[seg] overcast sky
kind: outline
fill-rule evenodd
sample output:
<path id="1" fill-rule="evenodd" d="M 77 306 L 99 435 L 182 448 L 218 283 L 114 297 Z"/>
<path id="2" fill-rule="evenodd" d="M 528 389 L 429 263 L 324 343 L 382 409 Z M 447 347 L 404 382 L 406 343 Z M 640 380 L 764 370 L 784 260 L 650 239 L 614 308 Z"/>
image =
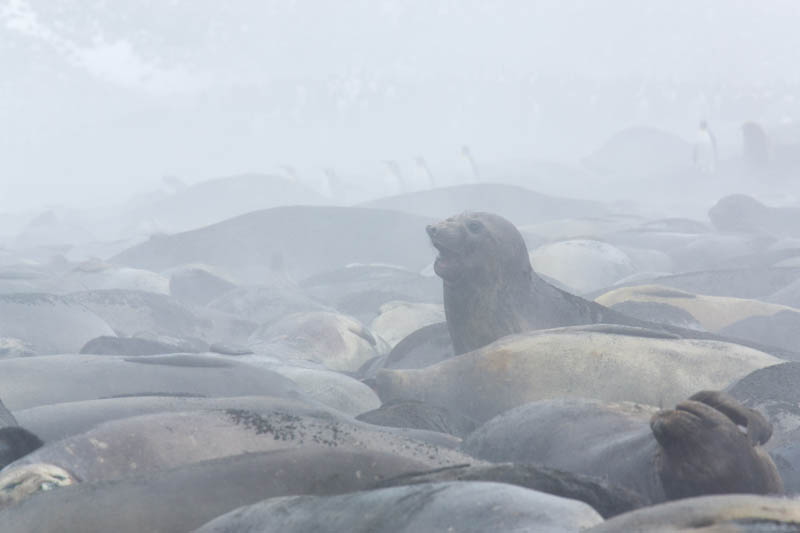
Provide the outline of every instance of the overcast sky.
<path id="1" fill-rule="evenodd" d="M 702 117 L 731 127 L 748 119 L 784 124 L 795 119 L 800 59 L 800 3 L 795 0 L 602 0 L 507 0 L 331 1 L 201 0 L 0 0 L 0 210 L 50 204 L 97 204 L 157 186 L 165 174 L 191 181 L 249 171 L 272 172 L 287 164 L 310 176 L 328 167 L 369 170 L 371 162 L 424 155 L 446 167 L 465 143 L 487 161 L 529 157 L 576 160 L 614 131 L 636 123 L 646 123 L 688 135 Z"/>

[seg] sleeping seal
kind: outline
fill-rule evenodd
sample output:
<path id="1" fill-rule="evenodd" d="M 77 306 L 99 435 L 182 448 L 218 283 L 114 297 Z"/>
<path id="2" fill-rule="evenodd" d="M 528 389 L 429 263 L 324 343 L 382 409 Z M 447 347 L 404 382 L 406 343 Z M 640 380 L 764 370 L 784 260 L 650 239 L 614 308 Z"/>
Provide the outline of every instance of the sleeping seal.
<path id="1" fill-rule="evenodd" d="M 399 400 L 416 400 L 443 407 L 482 423 L 509 409 L 534 401 L 557 398 L 589 398 L 610 402 L 630 401 L 656 406 L 678 403 L 696 391 L 706 389 L 722 389 L 757 369 L 781 363 L 780 359 L 737 344 L 693 339 L 680 339 L 654 330 L 614 325 L 596 324 L 532 331 L 503 337 L 482 348 L 418 369 L 381 369 L 376 373 L 374 387 L 382 401 Z"/>
<path id="2" fill-rule="evenodd" d="M 662 533 L 677 532 L 687 533 L 694 532 L 712 533 L 795 532 L 800 524 L 800 502 L 794 499 L 743 494 L 738 495 L 716 495 L 685 499 L 649 507 L 620 515 L 588 530 L 589 533 L 649 533 L 655 531 Z"/>
<path id="3" fill-rule="evenodd" d="M 0 499 L 0 503 L 16 503 L 0 511 L 0 529 L 3 533 L 79 531 L 83 533 L 99 533 L 184 532 L 191 531 L 217 516 L 267 498 L 303 494 L 323 495 L 344 493 L 367 489 L 380 480 L 426 469 L 426 463 L 372 450 L 317 447 L 235 455 L 154 472 L 144 472 L 124 479 L 94 483 L 74 483 L 64 470 L 52 465 L 25 465 L 23 471 L 13 471 L 15 478 L 0 477 Z M 31 489 L 38 493 L 26 499 Z M 13 486 L 4 481 L 18 484 Z"/>
<path id="4" fill-rule="evenodd" d="M 358 533 L 458 532 L 462 533 L 542 531 L 561 533 L 580 531 L 603 522 L 601 516 L 585 503 L 502 483 L 475 481 L 456 481 L 395 487 L 330 496 L 292 496 L 271 499 L 235 510 L 217 518 L 198 529 L 195 533 L 225 533 L 236 532 L 269 533 L 303 533 L 313 531 L 343 531 Z"/>

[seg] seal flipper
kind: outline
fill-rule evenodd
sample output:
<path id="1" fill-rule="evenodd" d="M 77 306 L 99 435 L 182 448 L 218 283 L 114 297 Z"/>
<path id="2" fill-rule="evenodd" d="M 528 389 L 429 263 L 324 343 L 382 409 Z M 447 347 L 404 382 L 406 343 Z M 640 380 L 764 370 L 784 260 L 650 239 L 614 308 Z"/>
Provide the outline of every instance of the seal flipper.
<path id="1" fill-rule="evenodd" d="M 773 428 L 770 422 L 759 412 L 744 406 L 731 396 L 724 392 L 704 390 L 692 395 L 689 399 L 704 403 L 714 408 L 724 414 L 735 423 L 746 428 L 748 437 L 753 446 L 765 444 L 772 436 Z"/>
<path id="2" fill-rule="evenodd" d="M 37 436 L 31 432 L 18 426 L 11 426 L 0 428 L 0 468 L 3 468 L 9 464 L 43 446 L 43 441 Z"/>
<path id="3" fill-rule="evenodd" d="M 0 427 L 9 426 L 17 426 L 18 422 L 13 415 L 5 406 L 0 399 Z"/>

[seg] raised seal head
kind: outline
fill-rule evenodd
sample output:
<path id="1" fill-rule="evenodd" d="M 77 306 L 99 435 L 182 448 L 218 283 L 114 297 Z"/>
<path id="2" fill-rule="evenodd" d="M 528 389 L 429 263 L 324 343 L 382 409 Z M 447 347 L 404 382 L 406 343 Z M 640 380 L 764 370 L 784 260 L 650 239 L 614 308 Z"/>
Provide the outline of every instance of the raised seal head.
<path id="1" fill-rule="evenodd" d="M 532 271 L 527 248 L 522 236 L 514 225 L 500 216 L 483 212 L 466 212 L 446 219 L 438 223 L 427 226 L 426 230 L 433 245 L 439 253 L 434 264 L 435 273 L 446 283 L 455 284 L 469 283 L 473 284 L 490 283 L 523 279 L 530 280 Z"/>
<path id="2" fill-rule="evenodd" d="M 742 406 L 726 394 L 713 391 L 703 391 L 678 404 L 675 409 L 661 411 L 651 418 L 651 429 L 660 447 L 655 464 L 667 499 L 675 499 L 712 494 L 737 493 L 770 494 L 783 492 L 782 481 L 769 455 L 759 446 L 769 438 L 771 431 L 769 423 L 760 413 Z"/>
<path id="3" fill-rule="evenodd" d="M 556 288 L 537 276 L 531 265 L 526 244 L 520 232 L 512 223 L 498 215 L 482 212 L 465 212 L 427 227 L 427 232 L 433 245 L 439 253 L 434 264 L 434 270 L 443 280 L 443 299 L 447 323 L 455 355 L 483 347 L 505 336 L 531 330 L 597 323 L 608 323 L 646 327 L 651 326 Z"/>

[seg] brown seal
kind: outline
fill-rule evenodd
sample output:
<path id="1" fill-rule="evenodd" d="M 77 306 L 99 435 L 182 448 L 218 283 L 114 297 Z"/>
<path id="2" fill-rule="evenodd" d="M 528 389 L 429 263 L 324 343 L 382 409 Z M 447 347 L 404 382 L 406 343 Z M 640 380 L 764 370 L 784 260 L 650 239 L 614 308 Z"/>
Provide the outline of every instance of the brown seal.
<path id="1" fill-rule="evenodd" d="M 659 412 L 652 417 L 650 427 L 659 445 L 655 463 L 666 498 L 670 500 L 710 494 L 739 493 L 766 494 L 783 492 L 782 480 L 772 459 L 760 446 L 769 440 L 772 433 L 771 424 L 757 411 L 744 407 L 727 394 L 715 391 L 701 391 L 672 409 Z"/>
<path id="2" fill-rule="evenodd" d="M 731 493 L 770 494 L 783 493 L 783 483 L 771 458 L 761 447 L 770 437 L 772 429 L 769 422 L 759 413 L 743 406 L 726 394 L 718 391 L 702 391 L 679 403 L 675 408 L 653 412 L 646 406 L 628 403 L 605 403 L 594 400 L 564 398 L 530 403 L 503 413 L 472 432 L 462 444 L 461 449 L 474 457 L 495 463 L 536 464 L 571 473 L 600 477 L 611 483 L 634 491 L 651 503 L 702 495 Z"/>

